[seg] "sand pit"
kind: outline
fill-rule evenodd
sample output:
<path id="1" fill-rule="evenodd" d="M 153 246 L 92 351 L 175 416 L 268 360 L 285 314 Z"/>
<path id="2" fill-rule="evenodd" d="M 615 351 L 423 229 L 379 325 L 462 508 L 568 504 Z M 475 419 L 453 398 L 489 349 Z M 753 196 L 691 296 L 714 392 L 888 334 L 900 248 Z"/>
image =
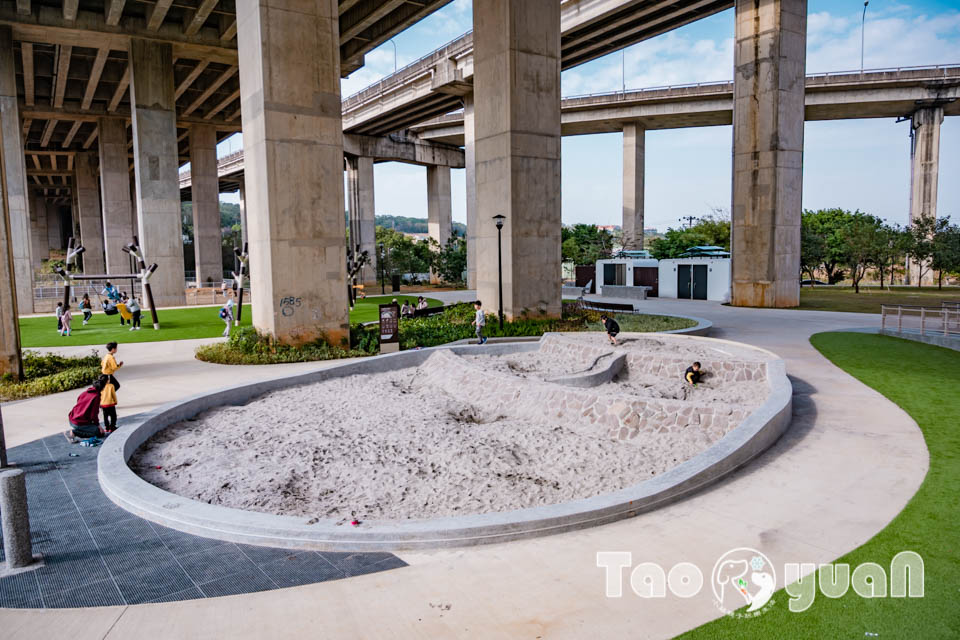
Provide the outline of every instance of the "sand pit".
<path id="1" fill-rule="evenodd" d="M 728 345 L 720 349 L 663 338 L 633 338 L 615 350 L 628 355 L 626 367 L 614 381 L 587 390 L 546 382 L 553 377 L 610 365 L 614 350 L 599 335 L 544 338 L 537 351 L 500 356 L 459 356 L 447 350 L 436 350 L 423 365 L 397 371 L 332 379 L 268 393 L 241 407 L 219 407 L 163 429 L 142 446 L 129 465 L 146 480 L 167 491 L 204 502 L 266 513 L 303 517 L 305 522 L 324 520 L 408 520 L 505 511 L 592 497 L 632 486 L 688 460 L 721 438 L 766 397 L 765 365 L 758 353 Z M 691 359 L 700 359 L 715 377 L 690 393 L 677 391 L 682 370 Z"/>

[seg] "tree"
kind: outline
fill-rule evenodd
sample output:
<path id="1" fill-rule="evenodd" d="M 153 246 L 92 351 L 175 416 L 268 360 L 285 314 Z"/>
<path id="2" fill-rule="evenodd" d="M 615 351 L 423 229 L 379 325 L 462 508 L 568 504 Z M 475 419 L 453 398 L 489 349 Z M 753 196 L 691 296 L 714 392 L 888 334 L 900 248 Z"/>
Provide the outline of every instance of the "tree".
<path id="1" fill-rule="evenodd" d="M 429 242 L 417 242 L 400 232 L 377 226 L 376 231 L 376 241 L 378 245 L 382 243 L 385 248 L 385 256 L 383 268 L 388 275 L 398 274 L 411 276 L 429 271 L 434 255 Z"/>
<path id="2" fill-rule="evenodd" d="M 881 290 L 884 286 L 885 272 L 889 271 L 891 285 L 893 277 L 893 267 L 904 254 L 907 244 L 907 235 L 899 225 L 883 225 L 879 232 L 881 236 L 876 244 L 872 261 L 879 273 Z"/>
<path id="3" fill-rule="evenodd" d="M 613 246 L 613 235 L 607 230 L 598 229 L 595 225 L 585 224 L 576 224 L 571 226 L 564 226 L 561 230 L 561 246 L 562 260 L 566 262 L 572 261 L 577 265 L 593 265 L 599 260 L 611 257 Z"/>
<path id="4" fill-rule="evenodd" d="M 909 227 L 909 239 L 907 245 L 907 253 L 916 264 L 918 269 L 917 286 L 922 286 L 922 277 L 930 271 L 931 261 L 934 251 L 934 237 L 938 228 L 938 220 L 931 215 L 923 215 L 913 221 Z"/>
<path id="5" fill-rule="evenodd" d="M 670 228 L 663 235 L 650 241 L 649 247 L 652 257 L 659 259 L 665 259 L 676 258 L 693 246 L 719 246 L 726 250 L 730 249 L 731 224 L 729 218 L 723 210 L 714 210 L 714 212 L 701 218 L 691 227 L 678 229 Z"/>
<path id="6" fill-rule="evenodd" d="M 856 293 L 859 293 L 859 285 L 868 267 L 874 260 L 880 247 L 887 238 L 882 232 L 883 223 L 879 218 L 859 212 L 855 212 L 846 218 L 839 234 L 843 242 L 843 251 Z"/>
<path id="7" fill-rule="evenodd" d="M 466 243 L 464 239 L 455 235 L 450 237 L 444 247 L 440 248 L 434 253 L 433 268 L 438 277 L 444 282 L 452 284 L 459 284 L 463 282 L 463 275 L 467 267 L 467 260 Z M 432 244 L 438 244 L 434 240 Z"/>
<path id="8" fill-rule="evenodd" d="M 945 217 L 938 220 L 932 243 L 932 253 L 929 267 L 937 272 L 938 289 L 942 289 L 943 274 L 960 270 L 960 226 L 949 224 L 949 217 Z"/>
<path id="9" fill-rule="evenodd" d="M 845 243 L 842 232 L 847 222 L 854 213 L 838 208 L 833 208 L 814 211 L 803 211 L 801 225 L 807 225 L 808 232 L 819 236 L 823 241 L 824 254 L 821 265 L 826 275 L 829 284 L 834 284 L 842 280 L 845 274 L 841 267 L 849 262 L 848 257 L 845 253 Z M 801 263 L 806 262 L 801 256 Z"/>
<path id="10" fill-rule="evenodd" d="M 824 238 L 817 232 L 812 224 L 809 216 L 803 215 L 801 225 L 801 274 L 806 272 L 812 282 L 816 279 L 815 272 L 824 262 L 826 255 L 826 244 Z"/>

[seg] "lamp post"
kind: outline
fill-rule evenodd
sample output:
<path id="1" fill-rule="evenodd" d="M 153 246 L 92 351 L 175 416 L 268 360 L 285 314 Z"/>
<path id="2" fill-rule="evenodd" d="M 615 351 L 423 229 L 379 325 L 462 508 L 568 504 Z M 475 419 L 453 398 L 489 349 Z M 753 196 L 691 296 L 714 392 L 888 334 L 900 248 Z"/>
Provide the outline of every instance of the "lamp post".
<path id="1" fill-rule="evenodd" d="M 860 71 L 862 75 L 864 68 L 864 43 L 865 21 L 865 14 L 870 0 L 865 0 L 864 5 L 862 17 L 861 38 L 861 60 Z"/>
<path id="2" fill-rule="evenodd" d="M 396 44 L 392 38 L 388 41 L 393 45 L 394 53 L 394 75 L 397 71 L 397 49 Z"/>
<path id="3" fill-rule="evenodd" d="M 502 331 L 504 322 L 503 303 L 503 288 L 502 265 L 502 230 L 505 218 L 501 213 L 492 217 L 495 221 L 498 232 L 498 284 L 499 302 L 498 307 L 499 327 Z"/>
<path id="4" fill-rule="evenodd" d="M 379 247 L 379 259 L 378 263 L 380 274 L 381 287 L 381 291 L 382 295 L 385 295 L 384 272 L 384 244 L 380 242 Z"/>

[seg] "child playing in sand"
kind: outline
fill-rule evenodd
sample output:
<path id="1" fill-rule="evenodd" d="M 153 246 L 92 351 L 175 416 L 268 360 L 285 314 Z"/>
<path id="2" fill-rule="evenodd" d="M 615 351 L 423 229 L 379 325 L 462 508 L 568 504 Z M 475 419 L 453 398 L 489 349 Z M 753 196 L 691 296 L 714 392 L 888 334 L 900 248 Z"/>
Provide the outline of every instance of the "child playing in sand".
<path id="1" fill-rule="evenodd" d="M 605 315 L 601 315 L 601 320 L 605 330 L 606 330 L 610 343 L 615 346 L 617 345 L 616 337 L 620 331 L 619 324 L 612 318 Z"/>
<path id="2" fill-rule="evenodd" d="M 485 325 L 485 315 L 482 309 L 482 302 L 478 300 L 474 302 L 475 312 L 475 318 L 471 324 L 475 326 L 475 333 L 478 339 L 478 344 L 483 345 L 488 340 L 483 334 L 483 328 Z"/>
<path id="3" fill-rule="evenodd" d="M 702 375 L 700 370 L 701 366 L 701 362 L 694 362 L 691 366 L 686 369 L 684 376 L 685 381 L 695 388 L 701 380 Z"/>

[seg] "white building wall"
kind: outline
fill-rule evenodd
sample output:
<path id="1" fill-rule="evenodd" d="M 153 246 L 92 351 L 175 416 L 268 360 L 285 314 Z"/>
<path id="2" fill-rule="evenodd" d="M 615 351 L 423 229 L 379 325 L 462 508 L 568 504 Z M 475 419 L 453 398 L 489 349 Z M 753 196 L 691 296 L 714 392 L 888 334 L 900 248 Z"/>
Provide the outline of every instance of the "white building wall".
<path id="1" fill-rule="evenodd" d="M 681 259 L 668 259 L 659 261 L 659 297 L 664 298 L 677 298 L 677 266 L 682 265 L 693 265 L 706 264 L 708 268 L 707 289 L 707 299 L 720 302 L 729 302 L 731 286 L 731 262 L 729 258 L 685 258 Z"/>

